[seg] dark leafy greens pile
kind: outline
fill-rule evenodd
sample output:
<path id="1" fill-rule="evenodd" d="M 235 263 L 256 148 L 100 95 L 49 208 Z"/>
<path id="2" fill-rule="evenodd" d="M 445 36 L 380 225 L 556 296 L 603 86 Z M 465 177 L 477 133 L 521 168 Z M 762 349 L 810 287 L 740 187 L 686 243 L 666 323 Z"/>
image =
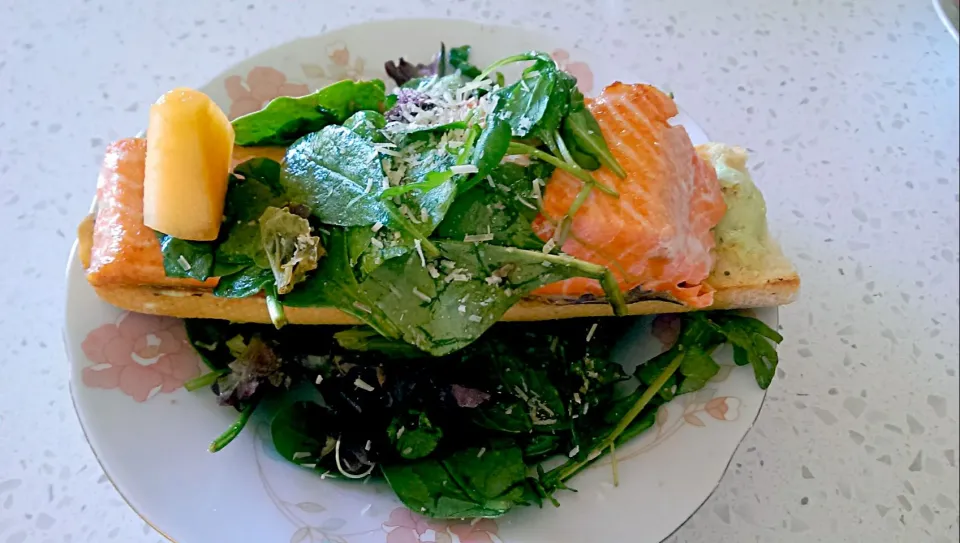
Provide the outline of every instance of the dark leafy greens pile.
<path id="1" fill-rule="evenodd" d="M 211 384 L 221 403 L 241 410 L 238 421 L 210 446 L 216 451 L 237 434 L 256 405 L 265 398 L 273 398 L 271 433 L 276 449 L 284 458 L 327 477 L 356 479 L 382 475 L 406 506 L 427 516 L 451 518 L 499 516 L 517 505 L 558 503 L 553 494 L 567 487 L 570 477 L 654 424 L 657 408 L 677 395 L 698 391 L 721 369 L 710 354 L 722 344 L 732 344 L 737 365 L 751 365 L 759 385 L 765 388 L 774 376 L 778 356 L 770 341 L 780 342 L 781 336 L 754 318 L 718 312 L 683 314 L 680 337 L 673 347 L 628 374 L 612 358 L 613 346 L 632 319 L 573 320 L 530 324 L 497 324 L 468 348 L 438 358 L 428 355 L 403 342 L 389 339 L 368 327 L 288 326 L 279 331 L 272 327 L 199 320 L 188 321 L 189 338 L 213 370 L 189 384 L 189 389 Z M 541 463 L 560 454 L 567 461 L 547 471 Z"/>
<path id="2" fill-rule="evenodd" d="M 299 98 L 277 98 L 260 111 L 234 120 L 237 145 L 288 145 L 283 163 L 257 157 L 236 167 L 231 177 L 219 240 L 205 244 L 159 235 L 167 275 L 202 280 L 219 277 L 214 294 L 226 298 L 264 296 L 273 326 L 190 320 L 188 334 L 212 371 L 188 384 L 190 390 L 210 386 L 221 404 L 238 410 L 238 420 L 209 447 L 215 452 L 231 442 L 261 405 L 271 415 L 275 448 L 288 460 L 330 476 L 356 479 L 382 475 L 407 507 L 433 517 L 494 517 L 520 504 L 551 502 L 573 475 L 651 425 L 659 404 L 702 387 L 720 368 L 710 355 L 720 344 L 732 343 L 737 364 L 752 366 L 760 386 L 768 387 L 778 359 L 771 343 L 781 337 L 755 319 L 729 314 L 685 314 L 678 344 L 629 375 L 611 357 L 612 347 L 628 319 L 495 326 L 509 308 L 541 286 L 577 276 L 598 280 L 616 315 L 625 313 L 625 297 L 609 269 L 559 253 L 574 214 L 594 188 L 618 198 L 616 191 L 597 182 L 590 172 L 602 166 L 624 176 L 571 77 L 543 53 L 531 52 L 505 58 L 482 70 L 470 63 L 468 46 L 442 50 L 432 64 L 387 63 L 386 70 L 400 87 L 388 95 L 383 81 L 344 81 Z M 545 242 L 532 231 L 546 181 L 557 167 L 584 181 L 582 190 L 564 217 L 553 217 L 556 235 Z M 349 328 L 287 326 L 286 307 L 333 307 L 364 324 Z M 518 81 L 508 84 L 497 70 L 516 62 L 528 63 Z M 547 471 L 540 463 L 561 454 L 567 462 Z"/>

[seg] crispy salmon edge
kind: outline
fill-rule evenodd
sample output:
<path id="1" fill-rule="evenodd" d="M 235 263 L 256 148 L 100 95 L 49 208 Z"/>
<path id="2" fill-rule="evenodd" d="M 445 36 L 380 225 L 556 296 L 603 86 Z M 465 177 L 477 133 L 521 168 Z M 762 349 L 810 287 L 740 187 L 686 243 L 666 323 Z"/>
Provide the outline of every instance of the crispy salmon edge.
<path id="1" fill-rule="evenodd" d="M 271 323 L 263 296 L 243 298 L 223 298 L 215 296 L 211 289 L 199 287 L 185 288 L 155 287 L 147 285 L 91 284 L 102 300 L 122 309 L 141 313 L 183 318 L 204 318 L 229 320 L 235 322 Z M 792 272 L 786 275 L 758 279 L 719 288 L 714 292 L 714 304 L 704 309 L 742 309 L 786 305 L 795 300 L 800 288 L 800 276 Z M 535 296 L 519 302 L 506 312 L 501 321 L 539 321 L 571 318 L 612 316 L 612 307 L 603 303 L 559 304 L 555 302 L 539 301 Z M 307 308 L 285 307 L 287 317 L 290 323 L 297 324 L 342 325 L 359 324 L 358 320 L 334 308 Z M 655 301 L 639 301 L 628 306 L 630 315 L 642 315 L 691 311 L 693 308 L 674 303 Z M 80 231 L 80 237 L 91 233 Z M 81 260 L 89 257 L 81 254 Z"/>

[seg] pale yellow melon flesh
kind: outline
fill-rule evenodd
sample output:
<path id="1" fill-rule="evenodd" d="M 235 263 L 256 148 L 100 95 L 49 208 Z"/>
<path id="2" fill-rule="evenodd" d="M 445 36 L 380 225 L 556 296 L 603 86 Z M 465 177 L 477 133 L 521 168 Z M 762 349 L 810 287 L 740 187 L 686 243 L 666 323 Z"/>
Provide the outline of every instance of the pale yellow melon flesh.
<path id="1" fill-rule="evenodd" d="M 232 161 L 234 130 L 224 112 L 205 94 L 192 89 L 178 88 L 163 95 L 151 108 L 148 128 L 144 186 L 144 224 L 157 231 L 185 240 L 207 241 L 216 239 L 219 231 Z"/>

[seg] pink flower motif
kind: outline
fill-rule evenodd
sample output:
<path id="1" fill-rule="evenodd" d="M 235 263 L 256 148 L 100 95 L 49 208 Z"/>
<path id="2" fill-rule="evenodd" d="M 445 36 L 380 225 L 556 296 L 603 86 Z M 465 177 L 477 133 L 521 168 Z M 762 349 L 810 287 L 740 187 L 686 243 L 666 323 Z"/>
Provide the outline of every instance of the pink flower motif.
<path id="1" fill-rule="evenodd" d="M 455 534 L 461 543 L 495 543 L 494 537 L 498 532 L 498 527 L 495 521 L 488 519 L 456 521 L 429 519 L 416 514 L 403 507 L 392 510 L 388 519 L 382 526 L 387 532 L 386 543 L 424 543 L 428 541 L 439 543 L 451 543 Z M 433 531 L 432 537 L 428 539 L 422 539 L 429 531 Z"/>
<path id="2" fill-rule="evenodd" d="M 492 536 L 497 535 L 498 529 L 496 522 L 491 519 L 482 519 L 476 522 L 470 521 L 458 521 L 449 525 L 448 528 L 450 532 L 458 536 L 461 543 L 494 543 Z"/>
<path id="3" fill-rule="evenodd" d="M 737 420 L 739 413 L 740 400 L 733 397 L 719 397 L 711 400 L 705 404 L 704 410 L 713 418 L 717 420 L 726 421 Z"/>
<path id="4" fill-rule="evenodd" d="M 117 324 L 106 324 L 90 332 L 81 345 L 83 352 L 95 364 L 82 370 L 82 380 L 88 387 L 119 390 L 141 403 L 159 392 L 168 393 L 180 388 L 186 382 L 199 374 L 199 357 L 189 344 L 182 321 L 177 319 L 132 313 L 126 313 Z"/>
<path id="5" fill-rule="evenodd" d="M 254 68 L 247 74 L 245 87 L 241 77 L 236 75 L 228 77 L 224 82 L 227 93 L 231 100 L 229 115 L 231 119 L 260 110 L 272 99 L 282 96 L 289 96 L 298 97 L 310 93 L 309 89 L 306 85 L 289 83 L 283 73 L 273 68 L 259 66 Z"/>
<path id="6" fill-rule="evenodd" d="M 578 88 L 584 94 L 588 94 L 593 90 L 594 84 L 594 75 L 588 64 L 581 62 L 570 62 L 570 53 L 562 49 L 556 49 L 551 55 L 561 69 L 566 71 L 577 78 Z"/>
<path id="7" fill-rule="evenodd" d="M 346 67 L 350 61 L 350 54 L 346 45 L 342 42 L 336 42 L 327 47 L 328 58 L 337 66 Z"/>
<path id="8" fill-rule="evenodd" d="M 679 315 L 669 314 L 662 314 L 655 317 L 651 326 L 651 334 L 661 342 L 661 352 L 664 352 L 671 348 L 676 342 L 680 332 L 681 321 Z"/>

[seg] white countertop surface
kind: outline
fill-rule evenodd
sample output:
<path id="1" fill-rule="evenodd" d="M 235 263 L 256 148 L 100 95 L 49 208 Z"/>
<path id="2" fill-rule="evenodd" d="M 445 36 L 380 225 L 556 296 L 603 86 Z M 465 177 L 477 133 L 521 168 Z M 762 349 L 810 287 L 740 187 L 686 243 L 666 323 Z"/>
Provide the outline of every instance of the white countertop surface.
<path id="1" fill-rule="evenodd" d="M 558 3 L 490 1 L 357 2 L 353 8 L 334 8 L 332 2 L 207 2 L 172 0 L 158 3 L 100 0 L 46 2 L 7 0 L 0 7 L 0 269 L 5 273 L 0 295 L 0 543 L 154 542 L 162 539 L 130 510 L 107 480 L 85 442 L 72 407 L 60 330 L 63 311 L 63 270 L 77 224 L 88 209 L 104 144 L 145 126 L 147 104 L 174 85 L 198 86 L 243 57 L 285 41 L 371 18 L 446 16 L 561 29 L 585 37 L 591 48 L 621 58 L 626 73 L 674 90 L 684 108 L 716 139 L 749 147 L 756 179 L 766 195 L 771 224 L 804 280 L 801 301 L 780 311 L 785 337 L 780 371 L 754 429 L 743 442 L 716 493 L 670 541 L 739 542 L 958 541 L 958 238 L 958 49 L 927 1 L 779 2 L 744 0 L 618 2 L 609 0 Z"/>

